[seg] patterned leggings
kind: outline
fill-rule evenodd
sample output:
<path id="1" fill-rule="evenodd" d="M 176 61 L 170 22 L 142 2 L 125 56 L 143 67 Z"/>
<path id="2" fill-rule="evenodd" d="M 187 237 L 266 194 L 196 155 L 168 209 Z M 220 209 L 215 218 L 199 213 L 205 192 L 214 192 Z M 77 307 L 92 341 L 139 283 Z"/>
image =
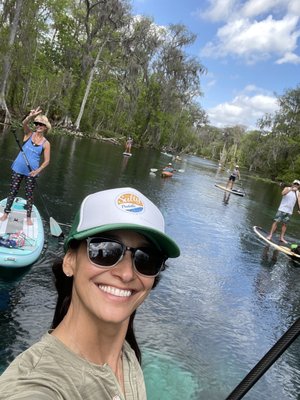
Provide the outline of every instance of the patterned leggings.
<path id="1" fill-rule="evenodd" d="M 35 182 L 36 177 L 27 176 L 20 174 L 17 173 L 13 171 L 11 179 L 10 190 L 7 200 L 6 206 L 4 211 L 5 213 L 9 213 L 11 211 L 11 207 L 15 198 L 16 197 L 20 187 L 23 178 L 25 178 L 25 193 L 27 201 L 27 217 L 30 218 L 31 216 L 32 209 L 33 203 L 33 193 L 36 181 Z"/>

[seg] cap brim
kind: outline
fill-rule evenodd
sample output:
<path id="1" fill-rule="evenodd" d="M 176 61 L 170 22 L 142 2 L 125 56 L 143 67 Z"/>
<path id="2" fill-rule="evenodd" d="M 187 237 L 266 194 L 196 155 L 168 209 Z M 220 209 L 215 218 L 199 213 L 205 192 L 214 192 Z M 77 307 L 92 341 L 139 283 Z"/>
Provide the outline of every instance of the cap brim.
<path id="1" fill-rule="evenodd" d="M 180 250 L 176 243 L 167 235 L 157 230 L 151 228 L 145 227 L 135 224 L 117 223 L 119 224 L 114 224 L 106 225 L 85 230 L 74 234 L 69 237 L 68 238 L 65 244 L 65 249 L 67 248 L 70 241 L 74 239 L 77 240 L 81 240 L 94 235 L 105 232 L 113 230 L 131 230 L 141 234 L 146 237 L 168 257 L 173 258 L 177 258 L 180 254 Z"/>

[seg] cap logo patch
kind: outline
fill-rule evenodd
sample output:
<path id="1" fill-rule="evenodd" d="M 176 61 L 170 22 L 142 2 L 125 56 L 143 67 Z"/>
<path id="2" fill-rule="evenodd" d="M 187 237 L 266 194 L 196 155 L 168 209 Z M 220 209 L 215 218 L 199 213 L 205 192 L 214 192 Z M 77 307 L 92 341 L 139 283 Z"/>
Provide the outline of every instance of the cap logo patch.
<path id="1" fill-rule="evenodd" d="M 116 203 L 117 207 L 123 211 L 136 213 L 140 213 L 144 211 L 144 204 L 140 198 L 136 195 L 131 193 L 126 193 L 121 195 L 117 197 Z"/>

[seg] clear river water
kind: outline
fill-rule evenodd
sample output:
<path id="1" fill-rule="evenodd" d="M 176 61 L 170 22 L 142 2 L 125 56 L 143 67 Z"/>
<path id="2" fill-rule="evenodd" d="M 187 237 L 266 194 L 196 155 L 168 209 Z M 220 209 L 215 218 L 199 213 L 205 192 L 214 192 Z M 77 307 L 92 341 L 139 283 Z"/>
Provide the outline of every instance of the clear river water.
<path id="1" fill-rule="evenodd" d="M 48 211 L 59 223 L 70 224 L 83 197 L 92 192 L 109 188 L 131 186 L 141 191 L 160 207 L 166 219 L 166 230 L 177 242 L 181 249 L 181 256 L 168 262 L 169 268 L 164 272 L 161 282 L 139 310 L 136 319 L 136 333 L 143 352 L 143 364 L 149 400 L 177 400 L 188 399 L 223 400 L 300 315 L 300 268 L 287 257 L 267 247 L 253 232 L 254 224 L 269 229 L 281 198 L 279 185 L 258 181 L 245 171 L 241 170 L 242 184 L 246 192 L 246 197 L 233 196 L 224 199 L 224 192 L 215 187 L 215 183 L 225 184 L 228 177 L 228 171 L 219 171 L 217 163 L 193 156 L 182 156 L 182 161 L 176 163 L 176 168 L 182 170 L 170 178 L 162 179 L 159 173 L 150 174 L 150 168 L 160 169 L 171 160 L 169 156 L 155 150 L 134 148 L 132 157 L 122 157 L 123 147 L 84 138 L 50 136 L 52 147 L 52 162 L 39 179 L 39 191 L 35 192 L 35 202 L 45 221 L 46 244 L 41 258 L 32 266 L 21 271 L 0 271 L 0 370 L 4 369 L 14 357 L 38 339 L 50 327 L 55 303 L 55 291 L 52 280 L 51 265 L 58 255 L 63 255 L 63 240 L 52 237 L 49 232 L 48 216 L 38 192 L 42 192 Z M 245 400 L 300 400 L 300 339 L 298 338 L 247 394 Z M 12 133 L 0 135 L 0 194 L 3 199 L 9 194 L 10 166 L 18 151 Z M 300 231 L 300 217 L 295 211 L 287 232 L 287 237 L 296 240 Z M 63 232 L 67 233 L 69 227 L 62 225 Z M 24 196 L 23 189 L 19 194 Z"/>

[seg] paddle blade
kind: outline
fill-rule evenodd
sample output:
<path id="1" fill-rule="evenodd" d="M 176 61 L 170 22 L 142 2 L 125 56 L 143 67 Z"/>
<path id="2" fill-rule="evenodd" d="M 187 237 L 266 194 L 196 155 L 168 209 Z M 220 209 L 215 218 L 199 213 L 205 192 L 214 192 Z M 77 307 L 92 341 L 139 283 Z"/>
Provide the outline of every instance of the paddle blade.
<path id="1" fill-rule="evenodd" d="M 63 234 L 62 230 L 59 225 L 54 219 L 53 217 L 50 217 L 50 231 L 52 236 L 58 237 L 62 235 Z"/>

